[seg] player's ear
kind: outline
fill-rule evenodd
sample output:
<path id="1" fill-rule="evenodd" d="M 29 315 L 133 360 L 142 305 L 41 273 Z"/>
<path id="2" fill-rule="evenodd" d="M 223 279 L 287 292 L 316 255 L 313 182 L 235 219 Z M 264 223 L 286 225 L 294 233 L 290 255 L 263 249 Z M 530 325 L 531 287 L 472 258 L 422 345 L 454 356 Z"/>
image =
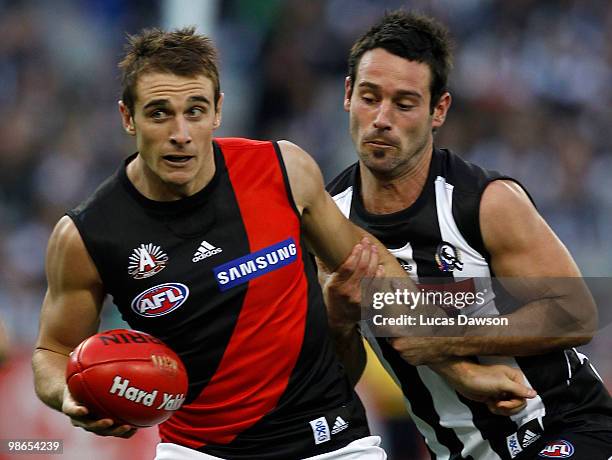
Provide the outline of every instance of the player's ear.
<path id="1" fill-rule="evenodd" d="M 349 112 L 350 108 L 350 104 L 352 93 L 351 82 L 351 78 L 352 77 L 348 76 L 345 79 L 345 89 L 344 100 L 343 104 L 345 111 Z"/>
<path id="2" fill-rule="evenodd" d="M 435 129 L 440 127 L 444 124 L 447 114 L 452 102 L 452 97 L 449 92 L 445 92 L 440 98 L 434 108 L 433 113 L 432 128 Z"/>
<path id="3" fill-rule="evenodd" d="M 129 109 L 122 100 L 118 101 L 118 105 L 122 120 L 122 124 L 126 132 L 131 135 L 135 135 L 135 128 L 134 121 Z"/>
<path id="4" fill-rule="evenodd" d="M 217 129 L 221 125 L 222 117 L 222 106 L 224 98 L 224 93 L 220 93 L 219 99 L 218 100 L 216 104 L 215 113 L 215 117 L 213 123 L 213 129 Z"/>

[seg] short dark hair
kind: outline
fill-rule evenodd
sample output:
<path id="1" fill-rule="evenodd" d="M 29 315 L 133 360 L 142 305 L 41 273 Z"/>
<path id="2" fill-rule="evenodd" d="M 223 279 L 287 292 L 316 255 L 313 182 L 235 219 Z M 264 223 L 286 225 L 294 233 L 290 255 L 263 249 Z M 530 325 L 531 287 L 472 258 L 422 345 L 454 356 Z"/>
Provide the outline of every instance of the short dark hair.
<path id="1" fill-rule="evenodd" d="M 452 57 L 450 37 L 447 28 L 432 18 L 399 10 L 387 14 L 356 41 L 350 52 L 348 63 L 348 69 L 351 80 L 351 92 L 352 92 L 360 59 L 366 52 L 377 48 L 381 48 L 395 55 L 409 60 L 427 64 L 430 69 L 432 77 L 430 83 L 431 103 L 430 108 L 432 112 L 439 99 L 447 89 L 448 75 L 452 67 Z"/>
<path id="2" fill-rule="evenodd" d="M 195 33 L 195 27 L 187 27 L 168 32 L 157 28 L 145 29 L 136 35 L 128 35 L 128 42 L 125 48 L 125 55 L 119 64 L 119 68 L 122 72 L 122 100 L 133 115 L 136 92 L 137 79 L 145 73 L 154 72 L 161 72 L 190 77 L 200 75 L 204 75 L 212 81 L 214 89 L 214 102 L 216 108 L 220 95 L 220 88 L 217 52 L 210 38 Z"/>

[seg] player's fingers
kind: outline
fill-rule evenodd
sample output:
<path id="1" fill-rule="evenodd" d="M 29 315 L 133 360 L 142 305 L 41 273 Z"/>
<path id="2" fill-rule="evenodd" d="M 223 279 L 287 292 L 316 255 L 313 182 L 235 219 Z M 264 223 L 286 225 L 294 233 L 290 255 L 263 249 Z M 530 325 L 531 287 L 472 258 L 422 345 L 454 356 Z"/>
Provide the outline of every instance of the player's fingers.
<path id="1" fill-rule="evenodd" d="M 62 406 L 62 412 L 67 415 L 71 417 L 82 417 L 88 415 L 88 409 L 84 406 L 68 403 L 64 403 Z"/>
<path id="2" fill-rule="evenodd" d="M 62 412 L 71 417 L 83 417 L 89 413 L 88 409 L 84 406 L 80 404 L 75 400 L 66 387 L 62 403 Z"/>
<path id="3" fill-rule="evenodd" d="M 530 399 L 535 397 L 538 394 L 535 390 L 523 384 L 524 380 L 522 372 L 512 368 L 506 368 L 505 373 L 508 378 L 501 382 L 500 386 L 500 390 L 518 398 L 526 398 Z"/>
<path id="4" fill-rule="evenodd" d="M 370 277 L 375 277 L 379 266 L 379 259 L 378 247 L 372 244 L 368 266 L 366 271 L 365 276 Z"/>
<path id="5" fill-rule="evenodd" d="M 522 410 L 527 404 L 527 400 L 523 398 L 512 398 L 506 400 L 496 401 L 495 404 L 499 409 L 514 410 Z"/>
<path id="6" fill-rule="evenodd" d="M 73 426 L 82 428 L 88 431 L 101 432 L 107 430 L 114 425 L 114 421 L 108 418 L 97 420 L 92 420 L 88 418 L 84 417 L 72 417 L 71 422 Z"/>
<path id="7" fill-rule="evenodd" d="M 126 431 L 123 435 L 120 435 L 120 437 L 127 439 L 131 438 L 132 436 L 136 434 L 137 430 L 137 428 L 131 427 L 130 429 Z"/>
<path id="8" fill-rule="evenodd" d="M 356 267 L 357 262 L 361 256 L 363 249 L 362 245 L 358 242 L 353 248 L 351 252 L 345 261 L 337 268 L 335 272 L 336 278 L 340 281 L 344 281 L 349 279 L 352 275 Z"/>
<path id="9" fill-rule="evenodd" d="M 104 434 L 107 436 L 111 436 L 124 438 L 128 438 L 134 435 L 137 429 L 129 425 L 120 425 L 122 426 L 113 427 Z"/>
<path id="10" fill-rule="evenodd" d="M 363 277 L 367 276 L 368 268 L 370 264 L 370 260 L 372 256 L 371 246 L 363 245 L 360 253 L 356 263 L 355 269 L 351 275 L 351 280 L 356 282 L 360 282 Z"/>
<path id="11" fill-rule="evenodd" d="M 527 403 L 525 399 L 509 399 L 511 400 L 497 401 L 493 401 L 486 403 L 490 411 L 495 414 L 505 416 L 511 416 L 517 414 L 525 408 Z"/>
<path id="12" fill-rule="evenodd" d="M 72 419 L 72 424 L 77 427 L 83 428 L 85 430 L 96 434 L 102 436 L 127 437 L 131 437 L 137 429 L 129 425 L 115 425 L 113 419 L 103 419 L 94 421 L 88 420 Z"/>

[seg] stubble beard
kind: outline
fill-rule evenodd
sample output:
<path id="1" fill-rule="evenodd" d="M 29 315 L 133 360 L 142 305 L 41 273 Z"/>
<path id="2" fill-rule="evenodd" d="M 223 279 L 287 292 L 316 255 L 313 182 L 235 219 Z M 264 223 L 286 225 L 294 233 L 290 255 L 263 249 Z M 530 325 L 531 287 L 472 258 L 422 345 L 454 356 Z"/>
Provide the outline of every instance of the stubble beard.
<path id="1" fill-rule="evenodd" d="M 407 150 L 395 150 L 391 152 L 384 149 L 374 149 L 367 151 L 364 149 L 358 149 L 358 155 L 362 163 L 372 174 L 380 179 L 388 180 L 403 176 L 413 170 L 419 162 L 422 156 L 427 153 L 425 150 L 429 141 L 428 134 L 419 137 L 417 143 L 411 143 L 407 146 Z"/>

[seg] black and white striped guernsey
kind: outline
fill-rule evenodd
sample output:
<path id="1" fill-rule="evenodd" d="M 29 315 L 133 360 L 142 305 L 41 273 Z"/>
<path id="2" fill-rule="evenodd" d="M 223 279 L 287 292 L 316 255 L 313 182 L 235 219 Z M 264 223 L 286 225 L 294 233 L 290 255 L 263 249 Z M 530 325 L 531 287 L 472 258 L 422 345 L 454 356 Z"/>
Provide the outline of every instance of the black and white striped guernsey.
<path id="1" fill-rule="evenodd" d="M 525 375 L 528 384 L 538 392 L 538 397 L 529 401 L 525 409 L 511 417 L 492 415 L 485 405 L 468 400 L 459 395 L 440 377 L 426 366 L 411 366 L 383 339 L 375 339 L 367 327 L 363 327 L 362 332 L 391 376 L 402 389 L 411 416 L 425 440 L 432 457 L 436 459 L 472 459 L 477 460 L 520 459 L 524 450 L 546 432 L 568 424 L 578 424 L 577 430 L 588 430 L 603 426 L 609 427 L 612 414 L 612 402 L 606 389 L 587 357 L 574 349 L 527 357 L 476 357 L 482 363 L 500 363 L 520 368 Z M 496 172 L 485 170 L 464 160 L 447 150 L 434 149 L 427 180 L 420 195 L 412 206 L 396 213 L 381 215 L 370 214 L 365 209 L 361 195 L 358 163 L 353 164 L 334 179 L 327 187 L 341 211 L 355 223 L 376 236 L 400 262 L 415 282 L 431 277 L 457 279 L 478 278 L 481 284 L 494 276 L 488 264 L 489 256 L 483 244 L 479 223 L 479 209 L 482 192 L 491 181 L 508 178 Z M 491 288 L 479 314 L 492 315 L 499 314 L 496 289 Z M 450 265 L 441 260 L 440 253 L 445 250 L 450 251 Z"/>

